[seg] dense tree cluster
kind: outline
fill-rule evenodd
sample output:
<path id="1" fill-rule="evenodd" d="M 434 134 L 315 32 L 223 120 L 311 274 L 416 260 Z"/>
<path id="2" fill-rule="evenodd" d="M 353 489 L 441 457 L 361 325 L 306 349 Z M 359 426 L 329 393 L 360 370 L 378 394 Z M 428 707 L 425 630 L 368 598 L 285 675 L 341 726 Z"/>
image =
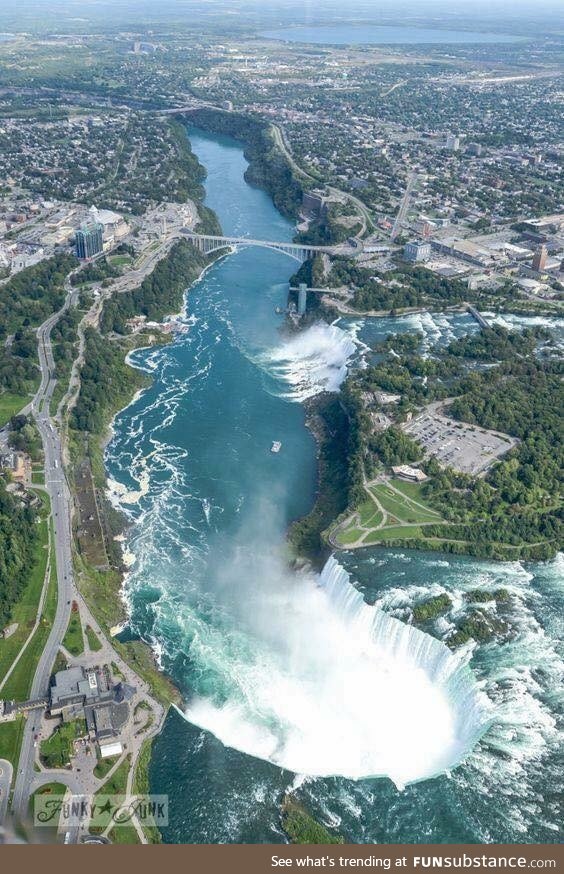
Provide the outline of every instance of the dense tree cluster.
<path id="1" fill-rule="evenodd" d="M 25 586 L 34 562 L 34 550 L 37 539 L 36 513 L 27 506 L 22 506 L 20 501 L 7 492 L 4 481 L 0 477 L 0 631 L 9 624 L 12 608 L 20 596 Z"/>
<path id="2" fill-rule="evenodd" d="M 16 450 L 25 452 L 35 461 L 41 457 L 42 449 L 42 443 L 40 435 L 36 425 L 32 417 L 27 415 L 16 415 L 11 418 L 10 422 L 9 443 L 12 448 Z"/>
<path id="3" fill-rule="evenodd" d="M 298 215 L 303 193 L 301 185 L 295 177 L 290 166 L 275 144 L 267 124 L 251 117 L 209 109 L 199 109 L 190 116 L 197 126 L 214 133 L 226 134 L 244 143 L 245 147 L 245 156 L 250 163 L 245 175 L 246 180 L 263 188 L 270 194 L 276 207 L 285 215 L 294 218 Z"/>
<path id="4" fill-rule="evenodd" d="M 126 322 L 135 316 L 144 315 L 148 320 L 161 321 L 165 315 L 181 310 L 184 291 L 196 278 L 209 260 L 186 240 L 179 240 L 172 248 L 167 258 L 160 261 L 151 274 L 144 279 L 139 287 L 130 292 L 115 295 L 105 302 L 100 321 L 100 328 L 103 333 L 113 332 L 124 334 L 127 330 Z"/>
<path id="5" fill-rule="evenodd" d="M 512 331 L 502 326 L 494 325 L 472 335 L 466 335 L 451 342 L 446 350 L 445 355 L 457 356 L 467 359 L 488 362 L 512 358 L 516 355 L 527 356 L 533 354 L 541 340 L 549 341 L 551 336 L 549 331 L 543 327 L 526 328 L 521 331 Z"/>
<path id="6" fill-rule="evenodd" d="M 36 359 L 36 344 L 34 332 L 30 329 L 23 329 L 15 333 L 11 346 L 0 345 L 0 390 L 22 395 L 28 392 L 39 375 Z M 29 348 L 32 342 L 33 348 Z"/>
<path id="7" fill-rule="evenodd" d="M 81 371 L 81 382 L 79 395 L 71 416 L 71 424 L 74 429 L 101 435 L 108 420 L 108 414 L 122 406 L 138 386 L 140 378 L 138 373 L 125 362 L 124 351 L 119 345 L 110 343 L 93 328 L 86 328 L 85 335 L 84 362 Z"/>
<path id="8" fill-rule="evenodd" d="M 33 329 L 62 306 L 65 297 L 64 282 L 66 276 L 77 262 L 72 256 L 61 254 L 23 270 L 0 286 L 0 391 L 7 391 L 17 394 L 24 394 L 29 391 L 38 375 L 36 338 Z"/>
<path id="9" fill-rule="evenodd" d="M 120 271 L 110 262 L 105 257 L 84 265 L 80 271 L 74 274 L 71 278 L 71 285 L 76 286 L 84 283 L 95 282 L 102 282 L 107 279 L 115 278 L 120 275 Z"/>
<path id="10" fill-rule="evenodd" d="M 384 430 L 373 433 L 368 439 L 368 448 L 387 467 L 416 461 L 421 458 L 422 453 L 420 445 L 397 427 L 392 426 Z"/>
<path id="11" fill-rule="evenodd" d="M 63 254 L 59 254 L 51 258 L 23 270 L 16 274 L 0 287 L 0 340 L 4 339 L 10 334 L 23 327 L 40 325 L 49 315 L 61 307 L 64 301 L 64 279 L 76 263 L 74 257 Z"/>

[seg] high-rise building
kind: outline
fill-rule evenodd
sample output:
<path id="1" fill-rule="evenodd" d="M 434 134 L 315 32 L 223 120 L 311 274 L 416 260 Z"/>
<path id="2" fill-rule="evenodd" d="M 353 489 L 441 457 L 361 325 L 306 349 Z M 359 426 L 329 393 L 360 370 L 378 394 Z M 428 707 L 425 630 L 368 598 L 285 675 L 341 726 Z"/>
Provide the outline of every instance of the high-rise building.
<path id="1" fill-rule="evenodd" d="M 305 218 L 321 221 L 325 220 L 327 216 L 327 205 L 324 197 L 318 194 L 308 192 L 304 192 L 302 202 L 302 206 L 301 210 L 302 214 Z"/>
<path id="2" fill-rule="evenodd" d="M 103 251 L 103 225 L 98 222 L 84 223 L 76 232 L 76 254 L 79 259 L 89 259 Z"/>
<path id="3" fill-rule="evenodd" d="M 532 266 L 533 270 L 538 272 L 542 272 L 545 268 L 547 257 L 547 247 L 543 244 L 538 247 L 535 252 L 533 257 Z"/>
<path id="4" fill-rule="evenodd" d="M 415 242 L 409 242 L 404 245 L 403 256 L 406 261 L 415 262 L 427 261 L 430 257 L 431 253 L 431 245 L 427 242 L 413 241 Z"/>

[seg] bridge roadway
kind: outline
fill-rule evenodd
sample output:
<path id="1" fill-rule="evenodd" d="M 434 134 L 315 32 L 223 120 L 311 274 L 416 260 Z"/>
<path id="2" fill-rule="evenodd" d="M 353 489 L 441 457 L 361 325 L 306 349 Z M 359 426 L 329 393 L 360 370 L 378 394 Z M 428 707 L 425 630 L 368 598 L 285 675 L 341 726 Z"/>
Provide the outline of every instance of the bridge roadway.
<path id="1" fill-rule="evenodd" d="M 301 262 L 317 254 L 324 254 L 339 255 L 345 257 L 353 257 L 362 251 L 362 246 L 360 242 L 356 245 L 345 244 L 332 246 L 319 246 L 287 242 L 260 240 L 244 237 L 233 237 L 198 234 L 187 228 L 183 228 L 182 233 L 186 235 L 200 251 L 206 254 L 231 246 L 256 246 L 281 252 Z"/>

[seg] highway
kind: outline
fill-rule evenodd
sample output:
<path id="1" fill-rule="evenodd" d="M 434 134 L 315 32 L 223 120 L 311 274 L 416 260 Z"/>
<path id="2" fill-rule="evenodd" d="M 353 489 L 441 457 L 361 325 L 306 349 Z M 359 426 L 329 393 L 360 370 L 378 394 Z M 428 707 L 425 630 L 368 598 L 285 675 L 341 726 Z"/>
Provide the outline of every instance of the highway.
<path id="1" fill-rule="evenodd" d="M 74 590 L 71 542 L 71 496 L 64 473 L 60 436 L 49 415 L 49 407 L 56 381 L 54 377 L 55 367 L 51 343 L 51 330 L 70 305 L 75 305 L 79 291 L 73 291 L 67 279 L 67 295 L 64 306 L 40 326 L 37 332 L 41 382 L 38 390 L 31 404 L 31 410 L 42 439 L 45 462 L 45 487 L 50 497 L 54 532 L 54 553 L 57 571 L 58 597 L 56 613 L 47 643 L 39 660 L 31 687 L 30 698 L 38 698 L 47 694 L 51 671 L 60 643 L 64 636 L 69 621 Z M 29 790 L 34 778 L 34 716 L 32 711 L 26 719 L 12 803 L 12 808 L 16 818 L 23 819 L 27 813 Z M 37 720 L 41 718 L 41 708 L 37 713 Z"/>
<path id="2" fill-rule="evenodd" d="M 315 178 L 301 168 L 297 163 L 294 158 L 286 138 L 285 132 L 283 128 L 276 124 L 271 124 L 275 143 L 293 169 L 295 173 L 309 181 L 320 184 L 320 180 Z M 368 229 L 374 229 L 375 226 L 368 208 L 359 198 L 349 193 L 330 185 L 327 185 L 328 190 L 338 198 L 344 197 L 352 203 L 358 211 L 361 222 L 361 230 L 356 234 L 357 238 L 361 239 Z"/>
<path id="3" fill-rule="evenodd" d="M 30 700 L 48 696 L 50 676 L 59 647 L 68 627 L 73 600 L 78 603 L 83 624 L 93 627 L 103 648 L 97 657 L 116 663 L 129 684 L 137 689 L 140 697 L 151 705 L 153 716 L 153 728 L 145 737 L 159 732 L 167 710 L 153 699 L 149 685 L 132 670 L 110 644 L 76 586 L 72 560 L 72 498 L 65 474 L 61 433 L 62 428 L 61 403 L 54 419 L 50 417 L 50 403 L 56 383 L 55 366 L 51 342 L 51 331 L 66 310 L 77 303 L 80 291 L 73 289 L 71 281 L 74 270 L 65 281 L 66 298 L 63 307 L 44 322 L 37 330 L 38 352 L 41 375 L 40 385 L 31 403 L 26 409 L 34 416 L 42 441 L 44 454 L 45 488 L 50 498 L 54 537 L 51 555 L 56 562 L 58 599 L 55 618 L 46 644 L 37 665 L 30 692 Z M 29 797 L 37 787 L 53 776 L 53 772 L 43 771 L 39 776 L 33 767 L 36 753 L 34 736 L 39 729 L 45 707 L 41 706 L 27 714 L 12 800 L 12 811 L 16 822 L 27 819 Z M 90 784 L 85 773 L 78 774 L 73 771 L 59 771 L 55 776 L 59 782 L 63 782 L 74 796 L 90 794 L 98 787 Z M 168 250 L 174 241 L 172 236 L 145 260 L 144 267 L 134 271 L 140 280 Z M 129 753 L 134 764 L 144 738 L 129 738 Z M 67 843 L 77 843 L 84 828 L 76 823 L 69 827 Z M 71 376 L 67 397 L 73 393 L 78 376 Z M 147 841 L 142 831 L 138 829 L 141 842 Z M 113 292 L 126 290 L 115 286 Z"/>

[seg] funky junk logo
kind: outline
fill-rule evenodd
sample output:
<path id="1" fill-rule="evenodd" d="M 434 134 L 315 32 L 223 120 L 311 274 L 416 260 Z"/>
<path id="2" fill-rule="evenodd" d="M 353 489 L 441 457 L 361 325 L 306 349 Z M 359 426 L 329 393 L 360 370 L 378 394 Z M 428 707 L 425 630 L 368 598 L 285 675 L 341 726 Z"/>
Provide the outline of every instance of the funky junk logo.
<path id="1" fill-rule="evenodd" d="M 92 796 L 80 795 L 81 796 L 39 794 L 34 797 L 34 825 L 60 828 L 85 825 L 104 830 L 115 827 L 136 826 L 168 826 L 168 795 L 140 795 L 134 796 L 97 794 Z"/>

